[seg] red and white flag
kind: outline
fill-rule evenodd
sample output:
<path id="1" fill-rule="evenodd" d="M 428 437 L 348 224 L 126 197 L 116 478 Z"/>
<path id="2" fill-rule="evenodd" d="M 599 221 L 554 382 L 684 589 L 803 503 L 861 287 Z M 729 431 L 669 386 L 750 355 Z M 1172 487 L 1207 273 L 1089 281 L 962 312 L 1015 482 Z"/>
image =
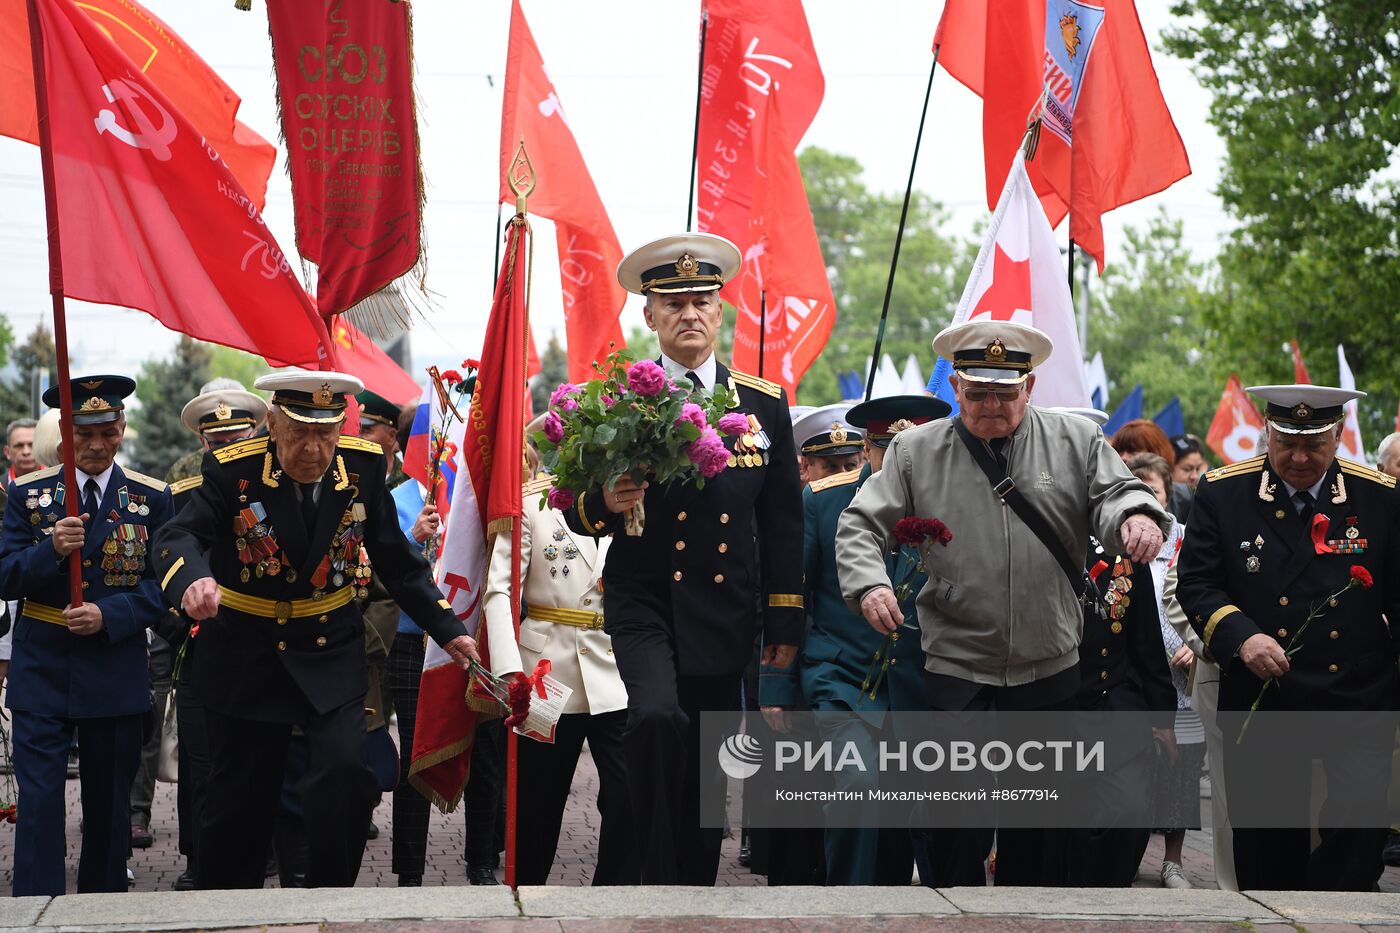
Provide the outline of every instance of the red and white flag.
<path id="1" fill-rule="evenodd" d="M 1291 340 L 1291 347 L 1292 359 L 1295 372 L 1295 383 L 1300 385 L 1313 383 L 1310 376 L 1305 363 L 1297 339 Z M 1341 348 L 1339 344 L 1339 354 Z"/>
<path id="2" fill-rule="evenodd" d="M 488 566 L 496 533 L 514 534 L 516 566 L 512 588 L 513 609 L 518 613 L 518 573 L 524 416 L 526 402 L 527 288 L 524 219 L 509 228 L 501 273 L 483 345 L 480 374 L 472 398 L 439 568 L 439 586 L 454 612 L 476 638 L 484 667 L 490 667 L 486 627 L 479 624 Z M 431 641 L 425 655 L 409 781 L 442 809 L 451 810 L 461 798 L 469 775 L 470 752 L 477 714 L 467 703 L 468 675 Z"/>
<path id="3" fill-rule="evenodd" d="M 723 288 L 722 296 L 736 307 L 733 358 L 734 367 L 780 383 L 794 399 L 796 386 L 824 346 L 835 321 L 835 305 L 794 149 L 810 124 L 824 95 L 824 81 L 800 0 L 706 0 L 708 23 L 701 86 L 696 214 L 699 230 L 727 237 L 739 247 L 744 260 L 740 274 Z"/>
<path id="4" fill-rule="evenodd" d="M 61 231 L 63 291 L 69 297 L 145 310 L 172 330 L 284 362 L 316 368 L 335 361 L 329 334 L 256 206 L 214 148 L 167 96 L 73 0 L 33 0 L 47 80 L 36 91 L 46 96 L 53 170 L 53 196 Z"/>
<path id="5" fill-rule="evenodd" d="M 1226 465 L 1256 456 L 1259 436 L 1264 426 L 1264 422 L 1253 402 L 1245 391 L 1237 375 L 1232 373 L 1227 382 L 1217 410 L 1206 436 L 1207 444 Z"/>
<path id="6" fill-rule="evenodd" d="M 1344 430 L 1338 450 L 1338 455 L 1360 463 L 1365 463 L 1365 450 L 1361 437 L 1357 413 L 1359 401 L 1353 400 L 1345 404 Z M 1354 376 L 1348 362 L 1342 345 L 1338 344 L 1337 348 L 1339 367 L 1339 387 L 1354 392 L 1356 387 Z"/>
<path id="7" fill-rule="evenodd" d="M 979 320 L 1008 321 L 1035 327 L 1049 336 L 1054 348 L 1049 358 L 1035 369 L 1036 381 L 1031 401 L 1038 406 L 1091 407 L 1092 402 L 1085 375 L 1072 299 L 1053 232 L 1026 173 L 1022 154 L 1018 150 L 952 323 Z"/>
<path id="8" fill-rule="evenodd" d="M 531 214 L 551 219 L 555 224 L 565 319 L 569 380 L 579 383 L 598 376 L 592 365 L 626 344 L 618 321 L 627 296 L 614 273 L 624 253 L 570 128 L 565 111 L 549 77 L 518 0 L 513 0 L 500 139 L 500 198 L 513 205 L 515 196 L 508 183 L 511 166 L 522 140 L 539 182 L 528 200 Z M 536 359 L 531 373 L 540 370 Z"/>

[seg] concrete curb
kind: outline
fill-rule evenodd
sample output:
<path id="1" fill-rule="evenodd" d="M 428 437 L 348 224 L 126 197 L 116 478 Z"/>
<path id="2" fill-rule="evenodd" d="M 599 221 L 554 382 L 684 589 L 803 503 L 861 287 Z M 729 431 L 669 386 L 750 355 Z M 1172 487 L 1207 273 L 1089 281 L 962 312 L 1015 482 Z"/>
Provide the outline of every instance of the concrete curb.
<path id="1" fill-rule="evenodd" d="M 1390 894 L 1287 892 L 1234 893 L 1211 890 L 984 888 L 716 888 L 660 887 L 604 888 L 549 886 L 521 888 L 516 897 L 508 888 L 423 888 L 269 889 L 253 891 L 155 892 L 135 896 L 86 894 L 49 898 L 0 899 L 0 929 L 42 933 L 65 931 L 193 930 L 307 924 L 398 921 L 533 920 L 614 920 L 624 918 L 793 918 L 951 917 L 1063 921 L 1135 921 L 1139 923 L 1400 924 L 1400 897 Z"/>

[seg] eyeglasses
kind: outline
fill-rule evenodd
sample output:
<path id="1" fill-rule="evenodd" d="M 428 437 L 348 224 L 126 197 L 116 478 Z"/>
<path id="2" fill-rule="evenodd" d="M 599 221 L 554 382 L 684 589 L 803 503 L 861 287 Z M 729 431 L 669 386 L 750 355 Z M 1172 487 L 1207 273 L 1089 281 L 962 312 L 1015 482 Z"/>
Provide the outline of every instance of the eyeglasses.
<path id="1" fill-rule="evenodd" d="M 1022 385 L 1003 385 L 999 386 L 964 386 L 962 393 L 966 401 L 979 402 L 985 401 L 989 395 L 993 395 L 1002 402 L 1012 402 L 1018 399 L 1022 390 Z"/>

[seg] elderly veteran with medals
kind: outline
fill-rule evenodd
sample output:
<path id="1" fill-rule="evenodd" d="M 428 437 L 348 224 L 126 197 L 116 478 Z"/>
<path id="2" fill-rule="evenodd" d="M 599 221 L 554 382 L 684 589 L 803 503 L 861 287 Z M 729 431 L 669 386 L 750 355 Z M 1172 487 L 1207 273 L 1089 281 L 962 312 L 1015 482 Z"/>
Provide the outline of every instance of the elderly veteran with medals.
<path id="1" fill-rule="evenodd" d="M 78 488 L 66 489 L 62 465 L 19 476 L 10 486 L 4 515 L 0 565 L 0 597 L 25 600 L 15 627 L 7 703 L 13 715 L 13 764 L 24 808 L 16 828 L 13 885 L 15 896 L 65 894 L 64 785 L 70 745 L 76 732 L 82 748 L 80 767 L 83 833 L 77 880 L 79 893 L 126 891 L 125 865 L 131 833 L 129 796 L 140 763 L 144 718 L 151 705 L 146 629 L 167 613 L 157 579 L 148 563 L 149 540 L 173 513 L 166 484 L 115 463 L 125 432 L 124 401 L 136 384 L 124 376 L 98 375 L 72 379 L 73 452 Z M 83 604 L 69 605 L 69 554 L 81 552 Z M 60 404 L 57 385 L 43 395 L 50 408 Z M 65 515 L 73 496 L 80 502 L 78 518 Z"/>
<path id="2" fill-rule="evenodd" d="M 836 553 L 842 591 L 848 605 L 880 632 L 894 632 L 905 619 L 892 590 L 886 562 L 897 520 L 910 515 L 943 520 L 954 535 L 950 544 L 926 553 L 927 582 L 917 599 L 928 704 L 935 711 L 1075 709 L 1078 686 L 1078 647 L 1082 628 L 1083 558 L 1092 534 L 1113 551 L 1144 562 L 1157 554 L 1171 521 L 1146 486 L 1131 475 L 1095 425 L 1080 417 L 1031 407 L 1032 369 L 1051 355 L 1051 339 L 1034 328 L 1008 322 L 976 321 L 945 328 L 934 340 L 934 351 L 951 361 L 959 416 L 901 431 L 884 456 L 883 468 L 866 482 L 839 522 Z M 926 833 L 930 870 L 926 885 L 983 884 L 991 830 L 936 830 Z M 1041 830 L 1002 829 L 997 836 L 997 883 L 1035 885 L 1057 876 L 1061 868 L 1045 859 L 1046 841 Z"/>
<path id="3" fill-rule="evenodd" d="M 1383 869 L 1381 851 L 1386 839 L 1386 796 L 1394 737 L 1398 685 L 1395 658 L 1400 649 L 1400 501 L 1393 478 L 1336 456 L 1344 425 L 1344 405 L 1364 393 L 1316 385 L 1256 386 L 1247 391 L 1266 402 L 1266 454 L 1209 472 L 1201 480 L 1178 566 L 1177 599 L 1220 671 L 1219 710 L 1239 889 L 1372 890 Z M 1262 716 L 1246 724 L 1246 714 L 1257 702 L 1259 711 L 1373 711 L 1377 716 L 1329 717 L 1326 735 L 1301 735 L 1291 717 Z M 1318 818 L 1321 843 L 1313 850 L 1308 825 L 1312 759 L 1321 759 L 1329 791 Z"/>
<path id="4" fill-rule="evenodd" d="M 623 741 L 643 884 L 713 884 L 717 875 L 721 830 L 701 827 L 700 781 L 722 790 L 724 778 L 712 749 L 699 749 L 700 712 L 739 710 L 741 678 L 760 629 L 765 639 L 764 663 L 785 668 L 793 662 L 803 629 L 801 555 L 794 543 L 801 539 L 800 484 L 785 392 L 774 383 L 727 369 L 713 353 L 723 314 L 718 291 L 742 266 L 738 249 L 723 237 L 688 233 L 657 240 L 629 254 L 618 267 L 619 282 L 631 292 L 645 296 L 644 319 L 660 340 L 660 363 L 674 382 L 708 392 L 723 382 L 737 397 L 736 411 L 747 415 L 753 431 L 725 441 L 732 451 L 728 468 L 700 487 L 677 483 L 649 488 L 624 476 L 611 488 L 587 491 L 564 514 L 572 531 L 596 537 L 615 533 L 603 575 L 605 623 L 629 700 Z M 645 498 L 646 522 L 641 536 L 625 535 L 623 515 Z"/>
<path id="5" fill-rule="evenodd" d="M 367 686 L 363 622 L 353 599 L 367 590 L 362 545 L 397 602 L 462 665 L 476 656 L 475 646 L 433 583 L 426 562 L 401 534 L 385 483 L 384 454 L 376 444 L 339 434 L 348 395 L 363 389 L 357 378 L 338 373 L 291 370 L 260 377 L 255 387 L 273 390 L 268 434 L 225 447 L 206 456 L 201 487 L 154 543 L 154 561 L 167 599 L 200 623 L 196 676 L 207 716 L 212 769 L 207 813 L 200 842 L 200 888 L 261 887 L 291 731 L 299 725 L 307 739 L 310 764 L 300 786 L 308 839 L 307 882 L 313 886 L 353 886 L 359 867 L 377 783 L 365 760 L 365 697 Z"/>
<path id="6" fill-rule="evenodd" d="M 793 434 L 801 460 L 805 465 L 805 481 L 809 483 L 852 471 L 859 471 L 864 461 L 864 435 L 847 421 L 847 414 L 851 409 L 851 403 L 838 403 L 807 410 L 793 422 Z"/>

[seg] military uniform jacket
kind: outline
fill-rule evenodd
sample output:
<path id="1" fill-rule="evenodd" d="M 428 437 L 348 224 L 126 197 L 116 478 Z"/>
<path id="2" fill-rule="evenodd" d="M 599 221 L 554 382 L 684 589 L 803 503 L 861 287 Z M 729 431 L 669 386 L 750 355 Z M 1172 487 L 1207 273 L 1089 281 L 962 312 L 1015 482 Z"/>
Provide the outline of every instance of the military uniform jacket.
<path id="1" fill-rule="evenodd" d="M 521 534 L 521 581 L 524 616 L 520 623 L 518 644 L 511 617 L 510 594 L 512 543 L 510 534 L 497 535 L 491 559 L 484 608 L 492 673 L 501 677 L 517 671 L 532 672 L 541 659 L 550 660 L 552 676 L 573 690 L 562 712 L 595 715 L 627 708 L 627 694 L 617 668 L 611 638 L 603 629 L 603 569 L 610 542 L 572 533 L 557 510 L 539 508 L 541 497 L 551 484 L 545 479 L 525 485 Z M 570 623 L 540 618 L 555 610 L 563 610 Z"/>
<path id="2" fill-rule="evenodd" d="M 167 612 L 149 556 L 152 536 L 172 517 L 171 499 L 164 482 L 114 465 L 98 510 L 88 523 L 81 553 L 84 599 L 98 605 L 103 615 L 103 630 L 84 637 L 68 633 L 59 614 L 69 603 L 68 559 L 58 559 L 51 540 L 53 525 L 68 512 L 62 467 L 55 466 L 18 478 L 10 487 L 4 515 L 0 565 L 0 596 L 25 600 L 25 608 L 15 625 L 7 704 L 10 708 L 62 718 L 106 717 L 142 713 L 151 707 L 145 631 Z"/>
<path id="3" fill-rule="evenodd" d="M 1107 566 L 1093 577 L 1105 610 L 1102 615 L 1087 608 L 1084 613 L 1084 629 L 1079 651 L 1080 692 L 1079 708 L 1085 710 L 1154 712 L 1153 726 L 1166 729 L 1174 725 L 1177 704 L 1159 618 L 1158 599 L 1152 574 L 1146 565 L 1133 564 L 1125 557 L 1110 558 L 1091 552 L 1090 567 L 1102 560 Z"/>
<path id="4" fill-rule="evenodd" d="M 1262 456 L 1207 473 L 1199 485 L 1179 563 L 1177 595 L 1193 627 L 1221 669 L 1220 710 L 1249 709 L 1263 684 L 1238 658 L 1239 647 L 1250 637 L 1262 632 L 1276 639 L 1285 652 L 1313 606 L 1325 609 L 1306 629 L 1287 673 L 1268 691 L 1260 708 L 1298 710 L 1389 710 L 1397 708 L 1395 659 L 1400 646 L 1400 500 L 1393 478 L 1347 460 L 1337 459 L 1324 476 L 1316 501 L 1317 531 L 1304 525 L 1283 483 Z M 1360 565 L 1372 573 L 1374 587 L 1348 589 L 1333 606 L 1321 605 L 1348 582 L 1351 567 Z"/>
<path id="5" fill-rule="evenodd" d="M 212 576 L 225 591 L 217 617 L 199 625 L 196 675 L 200 699 L 209 707 L 241 718 L 279 722 L 299 722 L 306 702 L 321 714 L 366 695 L 365 625 L 355 603 L 344 598 L 368 587 L 369 567 L 361 561 L 362 546 L 392 597 L 441 644 L 466 632 L 433 584 L 427 563 L 403 536 L 386 486 L 383 453 L 377 445 L 352 437 L 340 437 L 330 471 L 322 478 L 314 530 L 305 527 L 294 482 L 280 469 L 274 444 L 265 434 L 224 447 L 205 456 L 202 484 L 189 492 L 190 500 L 156 538 L 155 563 L 167 601 L 177 607 L 193 580 Z M 245 611 L 231 604 L 240 596 L 305 606 L 324 601 L 327 610 L 281 619 L 270 613 Z"/>
<path id="6" fill-rule="evenodd" d="M 678 674 L 692 676 L 739 674 L 748 663 L 761 622 L 765 644 L 800 644 L 804 622 L 800 542 L 802 538 L 801 486 L 785 393 L 778 385 L 717 365 L 717 382 L 727 382 L 739 399 L 734 410 L 752 416 L 758 422 L 758 431 L 724 440 L 733 453 L 729 467 L 699 489 L 693 484 L 652 485 L 645 493 L 645 533 L 636 537 L 625 534 L 623 516 L 607 511 L 601 490 L 585 492 L 564 515 L 571 529 L 582 534 L 615 536 L 603 574 L 606 630 L 614 634 L 625 626 L 646 625 L 659 618 L 674 643 Z"/>
<path id="7" fill-rule="evenodd" d="M 836 568 L 835 537 L 839 516 L 871 474 L 870 465 L 813 482 L 803 491 L 804 519 L 804 596 L 812 621 L 796 666 L 788 677 L 767 668 L 759 681 L 761 705 L 795 706 L 799 677 L 802 698 L 814 708 L 829 709 L 837 707 L 860 711 L 915 710 L 927 707 L 922 671 L 923 656 L 914 597 L 927 579 L 921 571 L 914 575 L 911 596 L 900 607 L 912 629 L 902 629 L 890 665 L 873 699 L 861 689 L 874 656 L 885 639 L 861 616 L 850 611 L 842 597 Z M 901 558 L 895 553 L 886 559 L 891 579 L 901 573 Z"/>

